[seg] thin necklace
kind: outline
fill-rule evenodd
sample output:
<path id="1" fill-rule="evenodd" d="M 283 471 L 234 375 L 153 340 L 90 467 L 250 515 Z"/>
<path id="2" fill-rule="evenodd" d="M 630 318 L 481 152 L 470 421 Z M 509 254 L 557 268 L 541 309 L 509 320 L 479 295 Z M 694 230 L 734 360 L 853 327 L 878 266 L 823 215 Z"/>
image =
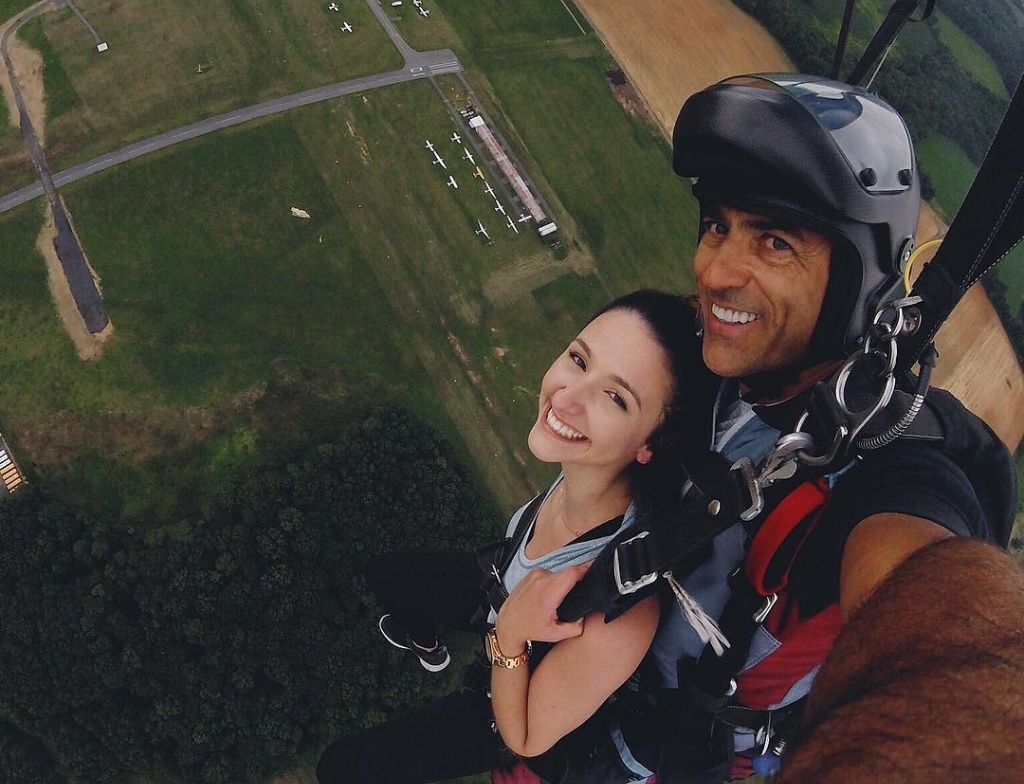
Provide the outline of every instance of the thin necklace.
<path id="1" fill-rule="evenodd" d="M 558 515 L 562 525 L 574 538 L 579 538 L 583 532 L 574 530 L 569 524 L 564 513 L 558 514 L 557 508 L 554 512 Z M 556 490 L 559 494 L 555 500 L 555 503 L 560 507 L 562 507 L 565 494 L 564 487 L 564 479 L 562 484 L 561 482 Z"/>

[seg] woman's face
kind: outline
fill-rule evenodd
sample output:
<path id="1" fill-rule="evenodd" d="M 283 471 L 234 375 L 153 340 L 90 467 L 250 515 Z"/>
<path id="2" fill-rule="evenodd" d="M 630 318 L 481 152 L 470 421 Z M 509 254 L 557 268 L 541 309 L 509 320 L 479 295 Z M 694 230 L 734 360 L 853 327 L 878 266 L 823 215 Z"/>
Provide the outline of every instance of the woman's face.
<path id="1" fill-rule="evenodd" d="M 651 458 L 646 441 L 660 422 L 672 390 L 672 379 L 664 351 L 652 336 L 645 321 L 632 310 L 613 310 L 603 314 L 591 322 L 555 361 L 543 377 L 539 398 L 539 415 L 529 435 L 530 451 L 541 461 L 568 464 L 580 463 L 622 470 L 636 460 L 646 462 Z"/>

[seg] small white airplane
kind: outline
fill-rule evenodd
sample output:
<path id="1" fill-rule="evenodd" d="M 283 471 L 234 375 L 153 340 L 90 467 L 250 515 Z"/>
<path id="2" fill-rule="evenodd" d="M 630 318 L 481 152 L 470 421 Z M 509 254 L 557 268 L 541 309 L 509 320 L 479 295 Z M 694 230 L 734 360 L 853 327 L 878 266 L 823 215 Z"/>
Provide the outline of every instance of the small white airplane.
<path id="1" fill-rule="evenodd" d="M 503 215 L 507 215 L 504 207 L 501 203 L 496 201 L 495 212 L 499 212 Z"/>
<path id="2" fill-rule="evenodd" d="M 431 141 L 426 139 L 425 143 L 425 147 L 432 152 L 434 151 L 434 147 Z"/>
<path id="3" fill-rule="evenodd" d="M 452 187 L 453 188 L 458 189 L 459 186 L 455 180 L 453 175 L 450 175 L 447 182 L 448 187 Z"/>
<path id="4" fill-rule="evenodd" d="M 440 165 L 443 169 L 447 170 L 447 167 L 442 157 L 435 151 L 433 151 L 434 158 L 433 165 Z"/>
<path id="5" fill-rule="evenodd" d="M 518 235 L 519 231 L 511 217 L 507 217 L 507 226 L 511 229 Z"/>
<path id="6" fill-rule="evenodd" d="M 328 5 L 329 10 L 330 10 L 334 12 L 338 12 L 340 10 L 339 6 L 335 3 L 333 2 Z"/>
<path id="7" fill-rule="evenodd" d="M 486 186 L 484 190 L 484 192 L 493 197 L 494 193 L 494 192 L 490 184 L 485 182 Z"/>
<path id="8" fill-rule="evenodd" d="M 476 166 L 475 170 L 473 174 L 473 177 L 478 178 L 482 180 L 484 179 L 484 176 L 479 166 Z"/>
<path id="9" fill-rule="evenodd" d="M 465 146 L 463 148 L 465 155 L 465 159 L 471 163 L 475 165 L 476 164 L 475 159 L 470 151 Z"/>
<path id="10" fill-rule="evenodd" d="M 486 239 L 490 240 L 489 234 L 483 225 L 482 222 L 478 220 L 478 229 L 474 232 L 478 235 L 483 235 Z"/>
<path id="11" fill-rule="evenodd" d="M 532 220 L 532 216 L 526 213 L 521 213 L 518 219 L 518 223 L 524 223 L 528 222 Z"/>
<path id="12" fill-rule="evenodd" d="M 429 9 L 423 8 L 425 7 L 420 6 L 418 9 L 419 14 L 424 17 L 429 17 L 430 12 Z"/>
<path id="13" fill-rule="evenodd" d="M 340 28 L 343 31 L 347 33 L 351 33 L 353 30 L 352 26 L 346 21 Z"/>
<path id="14" fill-rule="evenodd" d="M 455 143 L 461 143 L 462 139 L 461 138 L 457 132 L 453 132 L 452 136 L 451 137 L 451 141 Z"/>
<path id="15" fill-rule="evenodd" d="M 422 6 L 422 0 L 412 0 L 414 6 L 418 7 Z"/>

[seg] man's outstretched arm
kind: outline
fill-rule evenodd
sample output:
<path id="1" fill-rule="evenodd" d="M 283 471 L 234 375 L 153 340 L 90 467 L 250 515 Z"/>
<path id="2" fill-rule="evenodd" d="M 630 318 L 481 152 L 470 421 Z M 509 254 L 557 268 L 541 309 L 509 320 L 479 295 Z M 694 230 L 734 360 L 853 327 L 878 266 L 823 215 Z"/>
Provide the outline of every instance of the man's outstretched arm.
<path id="1" fill-rule="evenodd" d="M 990 545 L 965 539 L 943 539 L 921 547 L 891 573 L 850 616 L 812 689 L 803 733 L 787 757 L 777 783 L 890 781 L 905 784 L 1005 781 L 1021 768 L 1020 740 L 1024 731 L 1024 571 L 1005 553 Z"/>

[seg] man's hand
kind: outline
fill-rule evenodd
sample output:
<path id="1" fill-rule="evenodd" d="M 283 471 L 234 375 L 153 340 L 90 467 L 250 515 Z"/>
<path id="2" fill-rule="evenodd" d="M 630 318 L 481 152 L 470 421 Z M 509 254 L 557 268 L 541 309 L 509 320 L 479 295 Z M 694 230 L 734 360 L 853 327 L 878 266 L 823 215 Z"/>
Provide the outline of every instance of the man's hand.
<path id="1" fill-rule="evenodd" d="M 903 562 L 851 616 L 812 687 L 803 733 L 784 762 L 777 784 L 818 781 L 840 784 L 869 781 L 926 784 L 1007 781 L 1020 766 L 1020 739 L 1024 718 L 1024 571 L 1003 551 L 975 540 L 953 539 L 928 544 Z"/>

